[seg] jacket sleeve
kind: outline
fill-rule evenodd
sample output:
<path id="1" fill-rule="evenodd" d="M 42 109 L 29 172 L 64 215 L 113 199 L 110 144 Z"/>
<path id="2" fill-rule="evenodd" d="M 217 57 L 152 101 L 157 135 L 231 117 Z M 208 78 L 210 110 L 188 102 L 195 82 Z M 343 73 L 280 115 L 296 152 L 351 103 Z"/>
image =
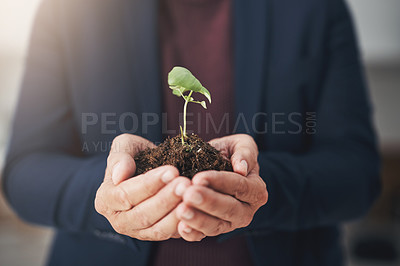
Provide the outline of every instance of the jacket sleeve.
<path id="1" fill-rule="evenodd" d="M 359 217 L 367 212 L 380 191 L 380 163 L 373 129 L 371 123 L 371 110 L 364 81 L 351 19 L 347 9 L 342 0 L 328 1 L 333 5 L 328 8 L 329 17 L 326 46 L 327 65 L 325 77 L 316 112 L 317 133 L 313 135 L 310 149 L 301 154 L 295 154 L 284 152 L 260 151 L 259 161 L 261 168 L 260 174 L 266 182 L 269 193 L 269 202 L 259 210 L 250 228 L 271 228 L 277 230 L 297 230 L 320 226 L 328 226 Z"/>
<path id="2" fill-rule="evenodd" d="M 3 186 L 4 192 L 10 204 L 19 216 L 28 222 L 55 227 L 59 229 L 76 232 L 89 232 L 100 236 L 104 235 L 114 239 L 119 238 L 109 234 L 115 233 L 111 226 L 105 218 L 97 213 L 94 208 L 94 200 L 96 191 L 103 179 L 106 166 L 106 154 L 90 156 L 85 156 L 82 152 L 77 123 L 74 119 L 73 111 L 68 92 L 63 48 L 60 40 L 55 9 L 56 1 L 49 1 L 45 0 L 39 9 L 33 27 L 27 62 L 13 126 L 12 135 L 7 156 L 3 179 Z"/>

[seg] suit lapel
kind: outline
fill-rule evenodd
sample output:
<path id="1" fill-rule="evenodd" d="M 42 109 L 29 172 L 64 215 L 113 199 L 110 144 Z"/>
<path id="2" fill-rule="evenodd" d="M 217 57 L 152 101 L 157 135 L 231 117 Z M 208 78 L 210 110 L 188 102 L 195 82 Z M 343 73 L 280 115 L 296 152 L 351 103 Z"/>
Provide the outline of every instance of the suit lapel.
<path id="1" fill-rule="evenodd" d="M 252 119 L 254 114 L 265 109 L 261 104 L 262 98 L 265 94 L 266 76 L 268 64 L 267 63 L 268 59 L 270 27 L 271 15 L 270 0 L 250 1 L 234 0 L 234 43 L 235 51 L 234 55 L 235 61 L 235 67 L 234 71 L 235 77 L 235 108 L 236 118 L 242 113 L 246 120 L 247 126 L 241 122 L 236 129 L 236 133 L 249 133 L 254 136 L 252 128 Z M 246 229 L 242 228 L 219 236 L 218 241 L 224 241 L 236 235 L 243 233 Z"/>
<path id="2" fill-rule="evenodd" d="M 262 89 L 265 85 L 266 61 L 268 54 L 268 31 L 269 9 L 268 7 L 270 0 L 252 1 L 235 0 L 234 5 L 234 42 L 235 52 L 234 56 L 235 60 L 235 110 L 236 116 L 243 114 L 246 119 L 246 123 L 241 122 L 238 125 L 236 132 L 255 134 L 252 129 L 252 118 L 255 113 L 261 111 L 261 105 Z M 246 124 L 250 130 L 246 129 Z"/>
<path id="3" fill-rule="evenodd" d="M 127 33 L 127 49 L 130 60 L 131 73 L 132 77 L 132 90 L 135 90 L 135 96 L 139 98 L 140 112 L 139 116 L 144 113 L 148 113 L 157 114 L 159 120 L 156 125 L 150 127 L 147 134 L 142 127 L 142 135 L 154 141 L 160 141 L 162 137 L 161 132 L 161 89 L 159 61 L 158 36 L 158 0 L 144 0 L 146 1 L 133 0 L 129 1 L 123 1 L 124 7 L 124 11 L 125 29 Z"/>

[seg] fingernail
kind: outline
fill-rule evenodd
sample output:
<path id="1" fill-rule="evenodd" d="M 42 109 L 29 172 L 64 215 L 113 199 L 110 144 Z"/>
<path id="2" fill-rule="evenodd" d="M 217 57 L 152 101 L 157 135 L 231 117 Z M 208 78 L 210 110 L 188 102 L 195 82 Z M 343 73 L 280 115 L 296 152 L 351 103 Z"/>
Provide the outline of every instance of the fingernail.
<path id="1" fill-rule="evenodd" d="M 191 210 L 190 209 L 186 210 L 184 213 L 183 211 L 182 217 L 187 220 L 189 220 L 193 218 L 194 216 L 194 212 Z"/>
<path id="2" fill-rule="evenodd" d="M 198 205 L 202 203 L 203 202 L 203 198 L 201 194 L 197 192 L 193 193 L 191 197 L 189 199 L 190 202 L 196 205 Z"/>
<path id="3" fill-rule="evenodd" d="M 193 230 L 189 227 L 187 227 L 182 230 L 186 233 L 191 233 L 192 231 Z"/>
<path id="4" fill-rule="evenodd" d="M 164 183 L 169 183 L 173 178 L 174 180 L 175 175 L 174 174 L 171 170 L 167 170 L 162 176 L 161 179 Z"/>
<path id="5" fill-rule="evenodd" d="M 187 187 L 184 183 L 181 183 L 177 185 L 175 189 L 175 194 L 178 196 L 182 196 L 184 193 Z"/>
<path id="6" fill-rule="evenodd" d="M 240 163 L 242 168 L 247 175 L 248 168 L 248 165 L 246 161 L 244 160 L 243 159 Z"/>
<path id="7" fill-rule="evenodd" d="M 121 165 L 119 161 L 118 163 L 115 164 L 113 168 L 112 175 L 112 179 L 114 184 L 117 184 L 119 180 L 120 176 L 121 169 Z"/>

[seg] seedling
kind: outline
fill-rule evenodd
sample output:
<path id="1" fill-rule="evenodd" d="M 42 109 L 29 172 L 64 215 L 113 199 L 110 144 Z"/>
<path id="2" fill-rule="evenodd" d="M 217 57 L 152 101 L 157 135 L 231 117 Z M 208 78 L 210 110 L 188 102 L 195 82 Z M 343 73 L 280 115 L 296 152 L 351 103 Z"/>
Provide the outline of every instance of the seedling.
<path id="1" fill-rule="evenodd" d="M 211 104 L 211 96 L 208 90 L 194 77 L 190 71 L 182 67 L 174 67 L 168 75 L 168 82 L 173 94 L 184 99 L 183 124 L 183 129 L 180 125 L 181 134 L 171 138 L 167 138 L 162 144 L 154 148 L 148 148 L 139 152 L 134 158 L 136 165 L 136 175 L 142 174 L 152 169 L 165 165 L 172 165 L 178 169 L 180 175 L 191 179 L 196 173 L 209 170 L 224 171 L 234 171 L 230 160 L 225 157 L 215 148 L 195 134 L 187 135 L 186 129 L 187 107 L 189 103 L 195 103 L 200 104 L 203 108 L 207 108 L 205 101 L 198 101 L 193 98 L 193 94 L 200 93 L 204 95 Z"/>
<path id="2" fill-rule="evenodd" d="M 183 112 L 183 130 L 181 125 L 180 127 L 181 133 L 181 137 L 182 145 L 186 144 L 185 143 L 186 133 L 186 122 L 187 106 L 189 102 L 200 104 L 203 108 L 207 109 L 206 102 L 204 101 L 196 101 L 192 96 L 193 92 L 200 93 L 204 95 L 208 100 L 211 104 L 211 96 L 209 92 L 200 82 L 189 70 L 183 67 L 174 67 L 170 72 L 168 76 L 168 82 L 169 86 L 172 90 L 173 94 L 179 97 L 181 97 L 185 100 Z"/>

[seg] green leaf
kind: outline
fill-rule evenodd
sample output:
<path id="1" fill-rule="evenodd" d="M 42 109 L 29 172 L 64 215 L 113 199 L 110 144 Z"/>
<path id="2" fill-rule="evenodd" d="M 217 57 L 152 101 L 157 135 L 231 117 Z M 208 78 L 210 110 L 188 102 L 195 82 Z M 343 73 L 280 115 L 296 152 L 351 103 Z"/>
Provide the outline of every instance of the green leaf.
<path id="1" fill-rule="evenodd" d="M 206 102 L 205 101 L 201 101 L 200 103 L 204 109 L 207 109 Z"/>
<path id="2" fill-rule="evenodd" d="M 171 89 L 173 90 L 173 94 L 181 97 L 183 93 L 187 91 L 192 91 L 203 94 L 208 100 L 211 104 L 211 96 L 208 90 L 204 87 L 202 85 L 198 79 L 194 77 L 194 75 L 187 69 L 183 67 L 174 67 L 170 72 L 168 76 L 168 83 Z M 180 94 L 177 94 L 176 90 L 180 92 Z"/>
<path id="3" fill-rule="evenodd" d="M 199 104 L 205 109 L 207 109 L 206 102 L 204 101 L 199 102 L 201 101 L 193 101 L 191 102 Z"/>
<path id="4" fill-rule="evenodd" d="M 175 95 L 181 97 L 179 96 L 183 96 L 183 91 L 182 93 L 183 88 L 178 87 L 174 86 L 170 86 L 171 90 L 172 88 L 172 93 Z"/>
<path id="5" fill-rule="evenodd" d="M 209 91 L 204 87 L 198 92 L 204 95 L 208 100 L 211 104 L 211 96 Z"/>

